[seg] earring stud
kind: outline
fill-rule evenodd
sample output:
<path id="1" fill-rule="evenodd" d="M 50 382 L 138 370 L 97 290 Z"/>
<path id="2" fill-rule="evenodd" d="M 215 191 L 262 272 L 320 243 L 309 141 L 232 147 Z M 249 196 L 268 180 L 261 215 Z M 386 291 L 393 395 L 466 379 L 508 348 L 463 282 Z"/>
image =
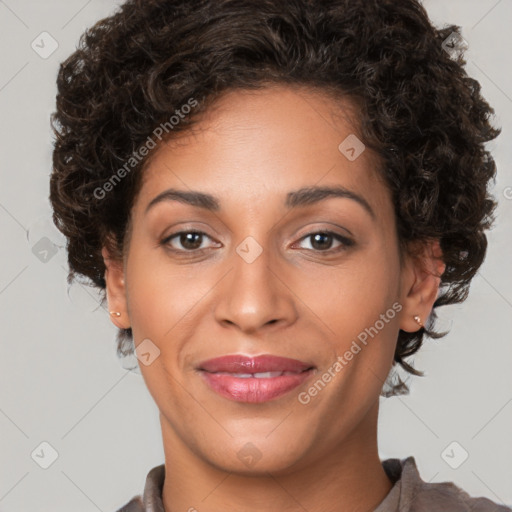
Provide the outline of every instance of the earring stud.
<path id="1" fill-rule="evenodd" d="M 421 316 L 415 315 L 413 318 L 420 327 L 423 327 L 423 324 L 420 317 Z"/>
<path id="2" fill-rule="evenodd" d="M 120 317 L 121 315 L 121 313 L 119 312 L 113 311 L 111 311 L 109 312 L 111 316 L 113 316 Z"/>

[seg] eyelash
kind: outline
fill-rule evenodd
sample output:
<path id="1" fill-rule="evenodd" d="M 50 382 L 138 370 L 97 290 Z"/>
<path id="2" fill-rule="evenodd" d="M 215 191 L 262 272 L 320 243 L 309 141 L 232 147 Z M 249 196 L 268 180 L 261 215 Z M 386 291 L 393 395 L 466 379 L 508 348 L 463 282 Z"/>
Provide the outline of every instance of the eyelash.
<path id="1" fill-rule="evenodd" d="M 324 254 L 330 254 L 343 251 L 355 244 L 354 241 L 335 232 L 327 230 L 321 230 L 308 233 L 300 238 L 299 242 L 307 239 L 319 234 L 330 236 L 342 244 L 337 248 L 324 250 L 306 249 L 306 250 Z M 174 233 L 165 238 L 161 241 L 161 245 L 166 247 L 173 252 L 180 253 L 196 254 L 206 250 L 206 248 L 189 250 L 185 249 L 176 249 L 169 247 L 172 240 L 185 234 L 195 234 L 212 239 L 206 233 L 196 230 L 186 230 Z"/>
<path id="2" fill-rule="evenodd" d="M 299 240 L 299 242 L 307 239 L 317 235 L 332 236 L 333 240 L 337 240 L 340 244 L 339 248 L 323 250 L 307 249 L 318 253 L 329 254 L 340 252 L 345 250 L 354 245 L 354 240 L 350 239 L 335 232 L 328 230 L 320 230 L 311 232 L 303 236 Z"/>

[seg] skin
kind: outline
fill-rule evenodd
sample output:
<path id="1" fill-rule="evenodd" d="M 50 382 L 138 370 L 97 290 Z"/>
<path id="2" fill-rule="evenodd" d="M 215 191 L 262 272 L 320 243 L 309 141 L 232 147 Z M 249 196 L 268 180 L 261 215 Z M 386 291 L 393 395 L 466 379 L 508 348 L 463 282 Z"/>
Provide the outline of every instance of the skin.
<path id="1" fill-rule="evenodd" d="M 411 332 L 419 329 L 414 314 L 425 320 L 431 311 L 444 267 L 437 243 L 426 244 L 421 257 L 399 256 L 396 222 L 389 191 L 378 175 L 378 160 L 368 148 L 352 162 L 337 149 L 342 140 L 356 132 L 354 111 L 347 99 L 335 108 L 332 98 L 304 89 L 276 86 L 256 91 L 232 91 L 222 96 L 192 130 L 156 150 L 144 172 L 144 182 L 132 208 L 131 240 L 123 261 L 112 260 L 104 247 L 109 308 L 122 314 L 111 319 L 117 327 L 132 328 L 136 346 L 148 338 L 161 352 L 148 366 L 139 364 L 146 384 L 159 409 L 166 466 L 163 499 L 166 512 L 186 511 L 193 507 L 200 512 L 250 511 L 371 511 L 383 500 L 393 486 L 378 460 L 377 425 L 380 392 L 391 368 L 399 328 Z M 316 374 L 299 388 L 268 402 L 257 404 L 235 402 L 218 395 L 205 384 L 196 367 L 201 361 L 227 354 L 271 354 L 313 363 Z M 402 308 L 307 405 L 298 402 L 298 393 L 306 391 L 344 354 L 361 332 L 372 325 L 397 302 Z M 341 186 L 365 199 L 374 212 L 373 216 L 355 199 L 334 197 L 291 209 L 284 206 L 287 193 L 310 186 Z M 198 191 L 216 196 L 221 208 L 214 212 L 177 201 L 161 201 L 145 212 L 151 200 L 168 188 Z M 240 257 L 235 248 L 250 235 L 263 250 L 251 264 Z M 161 244 L 169 235 L 193 229 L 207 234 L 189 244 L 178 236 Z M 329 237 L 317 243 L 310 235 L 328 230 L 353 241 L 351 246 Z M 237 454 L 249 443 L 259 459 L 249 467 Z"/>

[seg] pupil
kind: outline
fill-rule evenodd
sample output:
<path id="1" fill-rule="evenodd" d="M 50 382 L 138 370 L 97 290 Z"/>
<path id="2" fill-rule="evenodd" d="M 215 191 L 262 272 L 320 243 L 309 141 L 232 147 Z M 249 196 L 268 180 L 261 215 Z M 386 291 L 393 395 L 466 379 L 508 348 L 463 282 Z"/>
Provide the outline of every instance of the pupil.
<path id="1" fill-rule="evenodd" d="M 326 249 L 330 248 L 332 240 L 332 239 L 331 235 L 322 233 L 318 233 L 314 235 L 313 234 L 313 239 L 312 246 L 316 249 Z"/>
<path id="2" fill-rule="evenodd" d="M 198 233 L 185 233 L 187 234 L 182 234 L 180 237 L 180 243 L 181 243 L 183 247 L 190 249 L 195 249 L 199 247 L 200 247 L 202 240 L 202 235 Z"/>

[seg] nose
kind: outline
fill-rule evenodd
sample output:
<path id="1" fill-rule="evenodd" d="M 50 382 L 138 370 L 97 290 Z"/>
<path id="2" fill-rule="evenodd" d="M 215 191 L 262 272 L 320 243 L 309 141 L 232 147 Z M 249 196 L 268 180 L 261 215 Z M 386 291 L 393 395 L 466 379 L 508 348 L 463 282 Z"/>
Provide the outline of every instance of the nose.
<path id="1" fill-rule="evenodd" d="M 264 249 L 253 262 L 248 262 L 235 251 L 231 257 L 230 266 L 231 270 L 221 282 L 217 288 L 214 312 L 216 321 L 225 326 L 233 326 L 245 333 L 254 334 L 261 330 L 283 327 L 293 324 L 297 318 L 297 310 L 293 293 L 286 282 L 286 278 L 276 265 L 276 258 L 272 258 L 268 250 Z"/>

